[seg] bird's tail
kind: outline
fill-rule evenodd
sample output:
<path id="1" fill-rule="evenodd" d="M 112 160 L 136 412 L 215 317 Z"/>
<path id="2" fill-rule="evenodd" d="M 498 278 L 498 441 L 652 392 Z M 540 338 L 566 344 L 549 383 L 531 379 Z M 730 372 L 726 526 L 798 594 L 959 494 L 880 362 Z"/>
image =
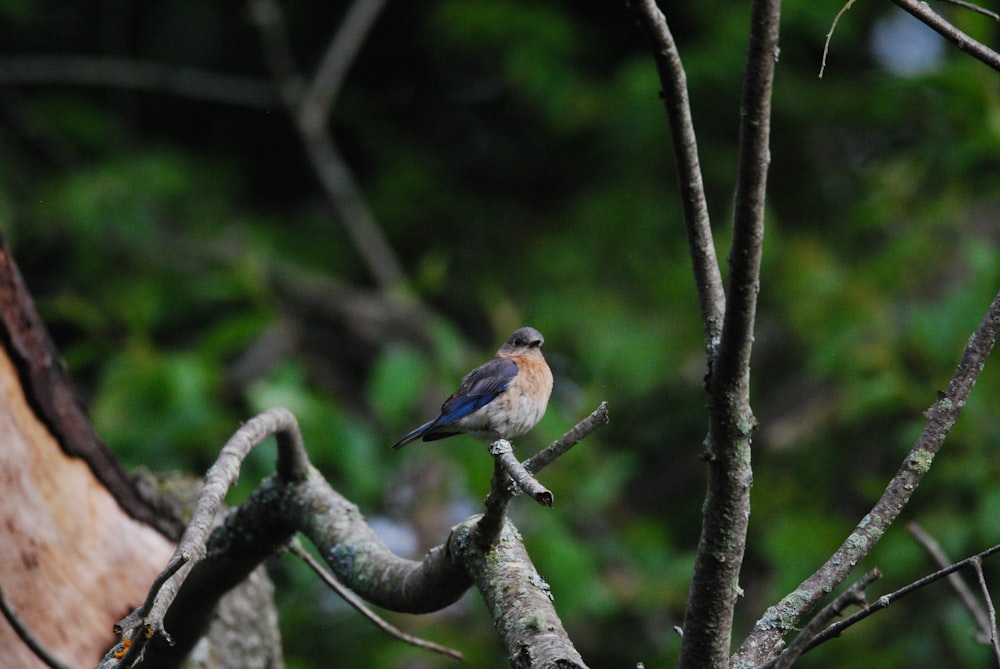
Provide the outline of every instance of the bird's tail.
<path id="1" fill-rule="evenodd" d="M 392 450 L 397 450 L 418 439 L 434 424 L 434 421 L 429 421 L 413 430 L 391 445 Z"/>

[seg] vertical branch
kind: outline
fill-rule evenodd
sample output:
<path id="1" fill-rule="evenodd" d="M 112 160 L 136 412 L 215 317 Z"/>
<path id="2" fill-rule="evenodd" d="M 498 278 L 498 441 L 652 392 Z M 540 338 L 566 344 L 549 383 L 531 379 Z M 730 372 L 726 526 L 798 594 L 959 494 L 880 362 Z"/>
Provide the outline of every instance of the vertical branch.
<path id="1" fill-rule="evenodd" d="M 758 291 L 764 222 L 764 209 L 768 166 L 771 96 L 778 43 L 780 0 L 757 0 L 753 3 L 741 108 L 740 144 L 735 203 L 733 244 L 730 253 L 731 270 L 720 346 L 708 380 L 710 421 L 707 448 L 709 475 L 703 523 L 689 594 L 680 659 L 680 667 L 728 667 L 734 606 L 740 592 L 739 581 L 750 511 L 749 497 L 751 485 L 750 440 L 756 422 L 749 404 L 749 368 Z"/>
<path id="2" fill-rule="evenodd" d="M 713 357 L 721 335 L 725 299 L 720 269 L 716 257 L 687 88 L 686 74 L 671 32 L 664 16 L 657 6 L 655 0 L 632 0 L 631 5 L 646 36 L 655 61 L 662 88 L 661 94 L 667 113 L 676 163 L 690 253 L 697 287 L 709 356 Z"/>

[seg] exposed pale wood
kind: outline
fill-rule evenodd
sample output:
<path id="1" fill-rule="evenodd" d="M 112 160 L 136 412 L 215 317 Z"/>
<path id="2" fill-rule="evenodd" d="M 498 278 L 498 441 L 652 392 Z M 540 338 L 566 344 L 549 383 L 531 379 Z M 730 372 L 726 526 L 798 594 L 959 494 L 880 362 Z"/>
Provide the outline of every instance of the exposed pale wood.
<path id="1" fill-rule="evenodd" d="M 5 351 L 0 351 L 0 585 L 26 624 L 49 649 L 66 663 L 81 667 L 96 665 L 104 651 L 114 643 L 111 625 L 143 600 L 150 582 L 169 558 L 174 546 L 159 532 L 129 517 L 83 461 L 66 454 L 26 401 L 17 371 Z M 42 667 L 5 621 L 0 618 L 0 665 L 6 668 Z"/>

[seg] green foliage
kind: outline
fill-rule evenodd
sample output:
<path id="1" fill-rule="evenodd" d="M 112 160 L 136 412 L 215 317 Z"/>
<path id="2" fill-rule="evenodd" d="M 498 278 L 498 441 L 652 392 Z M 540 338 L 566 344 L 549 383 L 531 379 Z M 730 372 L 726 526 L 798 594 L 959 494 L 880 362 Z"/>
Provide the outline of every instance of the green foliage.
<path id="1" fill-rule="evenodd" d="M 216 441 L 236 424 L 218 398 L 219 369 L 189 353 L 167 353 L 136 347 L 117 356 L 107 365 L 97 390 L 91 412 L 95 426 L 100 434 L 106 435 L 115 447 L 134 459 L 130 464 L 145 464 L 167 469 L 184 467 L 188 462 L 205 460 L 205 439 Z"/>
<path id="2" fill-rule="evenodd" d="M 386 349 L 374 363 L 369 384 L 369 402 L 380 419 L 393 426 L 404 423 L 404 419 L 412 413 L 414 401 L 421 396 L 422 388 L 427 384 L 430 371 L 425 357 L 414 347 L 400 345 Z"/>
<path id="3" fill-rule="evenodd" d="M 334 114 L 334 132 L 380 225 L 406 268 L 406 292 L 434 310 L 424 338 L 384 331 L 367 339 L 327 305 L 348 285 L 368 296 L 370 275 L 325 199 L 279 106 L 250 111 L 164 94 L 64 86 L 14 86 L 0 117 L 0 223 L 103 436 L 127 464 L 202 472 L 240 420 L 270 406 L 287 406 L 297 415 L 314 463 L 367 514 L 410 528 L 419 552 L 444 540 L 449 525 L 479 509 L 493 467 L 482 447 L 466 437 L 389 452 L 391 441 L 432 413 L 466 370 L 489 355 L 512 328 L 528 322 L 543 331 L 557 383 L 549 413 L 519 448 L 527 455 L 607 399 L 613 423 L 542 473 L 557 502 L 551 512 L 517 500 L 515 519 L 570 631 L 593 666 L 668 666 L 677 660 L 673 626 L 682 621 L 703 493 L 704 345 L 659 85 L 644 39 L 624 6 L 444 0 L 396 7 L 381 17 L 351 73 Z M 747 630 L 763 609 L 809 574 L 844 539 L 894 473 L 998 284 L 997 234 L 1000 78 L 955 51 L 923 77 L 895 78 L 874 66 L 866 44 L 882 9 L 860 4 L 840 18 L 823 80 L 817 78 L 825 36 L 839 4 L 797 3 L 786 5 L 774 105 L 770 200 L 752 382 L 756 415 L 754 507 L 739 624 Z M 83 17 L 74 4 L 55 1 L 4 6 L 4 52 L 99 53 L 265 77 L 256 37 L 248 26 L 186 2 Z M 747 5 L 689 3 L 666 8 L 686 64 L 719 255 L 727 254 Z M 996 402 L 1000 381 L 991 363 L 904 520 L 920 520 L 956 558 L 997 542 Z M 988 655 L 968 639 L 969 622 L 943 585 L 892 607 L 802 661 L 812 667 L 982 666 Z M 289 665 L 407 666 L 435 661 L 380 636 L 321 590 L 309 575 L 283 559 L 275 568 Z M 470 596 L 452 610 L 430 617 L 396 617 L 394 622 L 465 651 L 471 667 L 505 666 L 480 601 Z M 899 525 L 869 560 L 887 574 L 868 594 L 874 597 L 934 569 Z M 340 8 L 298 4 L 287 8 L 300 63 L 322 52 Z M 235 500 L 271 469 L 273 445 L 247 463 Z M 957 14 L 969 30 L 988 30 L 978 17 Z M 170 39 L 197 24 L 197 44 Z"/>

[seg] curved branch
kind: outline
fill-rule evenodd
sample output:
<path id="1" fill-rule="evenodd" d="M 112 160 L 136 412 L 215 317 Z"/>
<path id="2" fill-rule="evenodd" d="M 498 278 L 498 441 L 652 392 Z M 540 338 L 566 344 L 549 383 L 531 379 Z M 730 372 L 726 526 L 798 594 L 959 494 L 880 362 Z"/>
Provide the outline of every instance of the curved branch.
<path id="1" fill-rule="evenodd" d="M 295 418 L 285 409 L 271 409 L 246 422 L 230 439 L 207 474 L 190 522 L 169 564 L 153 584 L 146 603 L 116 625 L 116 632 L 123 634 L 121 642 L 106 655 L 101 667 L 131 667 L 145 655 L 143 667 L 173 667 L 182 660 L 203 632 L 218 600 L 269 556 L 289 542 L 297 531 L 302 531 L 313 541 L 340 581 L 372 603 L 397 611 L 418 612 L 437 610 L 457 600 L 472 583 L 464 570 L 451 562 L 447 550 L 432 551 L 422 563 L 401 558 L 388 551 L 354 505 L 335 492 L 308 463 Z M 212 529 L 228 488 L 237 480 L 241 463 L 252 448 L 273 434 L 278 438 L 278 474 L 263 482 L 242 505 L 232 510 L 218 527 Z"/>
<path id="2" fill-rule="evenodd" d="M 310 539 L 339 581 L 368 602 L 397 612 L 422 613 L 439 610 L 456 601 L 475 582 L 484 594 L 506 645 L 531 658 L 557 657 L 558 662 L 531 666 L 583 667 L 552 606 L 546 587 L 532 567 L 516 530 L 502 517 L 498 541 L 486 546 L 472 539 L 479 531 L 480 515 L 454 529 L 446 543 L 429 551 L 422 561 L 397 557 L 382 543 L 355 505 L 336 492 L 308 462 L 294 416 L 285 409 L 272 409 L 247 422 L 232 436 L 208 474 L 191 521 L 171 561 L 152 586 L 147 602 L 115 627 L 124 638 L 106 656 L 100 667 L 131 667 L 145 654 L 143 667 L 164 668 L 177 666 L 202 634 L 218 599 L 300 531 Z M 242 461 L 255 445 L 274 433 L 278 442 L 278 473 L 263 482 L 208 535 L 229 486 L 235 481 Z M 545 593 L 545 603 L 539 602 L 539 593 Z"/>
<path id="3" fill-rule="evenodd" d="M 278 513 L 287 517 L 315 546 L 338 580 L 370 603 L 393 611 L 409 613 L 425 613 L 438 610 L 455 602 L 473 584 L 471 579 L 449 550 L 450 543 L 430 550 L 422 561 L 409 560 L 392 554 L 365 521 L 358 508 L 333 490 L 317 471 L 312 470 L 309 479 L 290 490 L 278 500 Z"/>
<path id="4" fill-rule="evenodd" d="M 1000 293 L 998 293 L 968 342 L 947 389 L 927 411 L 928 423 L 880 498 L 838 549 L 819 569 L 779 602 L 768 609 L 745 640 L 734 657 L 734 663 L 753 666 L 772 657 L 783 636 L 796 627 L 805 615 L 813 611 L 832 589 L 842 583 L 853 569 L 870 551 L 899 515 L 932 465 L 933 460 L 961 412 L 981 371 L 995 344 L 1000 330 Z"/>
<path id="5" fill-rule="evenodd" d="M 377 627 L 391 636 L 416 647 L 423 648 L 442 655 L 451 659 L 460 661 L 464 659 L 463 655 L 457 650 L 419 638 L 404 632 L 377 615 L 357 596 L 343 585 L 325 569 L 323 565 L 306 550 L 297 537 L 292 542 L 290 548 L 293 553 L 309 566 L 318 577 L 345 602 Z"/>
<path id="6" fill-rule="evenodd" d="M 123 666 L 130 666 L 142 656 L 146 642 L 155 637 L 162 638 L 169 647 L 175 644 L 174 638 L 167 630 L 167 614 L 185 584 L 191 592 L 191 582 L 197 579 L 194 569 L 206 557 L 208 538 L 229 489 L 237 481 L 241 465 L 251 450 L 270 435 L 277 435 L 279 451 L 279 471 L 291 475 L 290 481 L 296 482 L 306 475 L 303 463 L 307 463 L 296 419 L 287 409 L 270 409 L 243 424 L 226 443 L 216 461 L 206 474 L 203 488 L 196 502 L 189 522 L 168 565 L 153 583 L 145 603 L 115 625 L 116 633 L 125 633 L 128 640 Z M 197 591 L 208 598 L 214 593 L 213 603 L 254 568 L 259 561 L 249 563 L 245 572 L 232 571 L 213 582 L 214 587 Z M 203 617 L 186 615 L 183 619 L 184 630 L 197 629 Z M 243 559 L 259 554 L 259 548 L 241 552 Z M 273 550 L 273 544 L 266 544 L 266 554 Z M 292 536 L 289 530 L 281 543 L 286 542 Z M 202 609 L 211 612 L 212 605 Z M 182 634 L 186 639 L 192 635 Z"/>

